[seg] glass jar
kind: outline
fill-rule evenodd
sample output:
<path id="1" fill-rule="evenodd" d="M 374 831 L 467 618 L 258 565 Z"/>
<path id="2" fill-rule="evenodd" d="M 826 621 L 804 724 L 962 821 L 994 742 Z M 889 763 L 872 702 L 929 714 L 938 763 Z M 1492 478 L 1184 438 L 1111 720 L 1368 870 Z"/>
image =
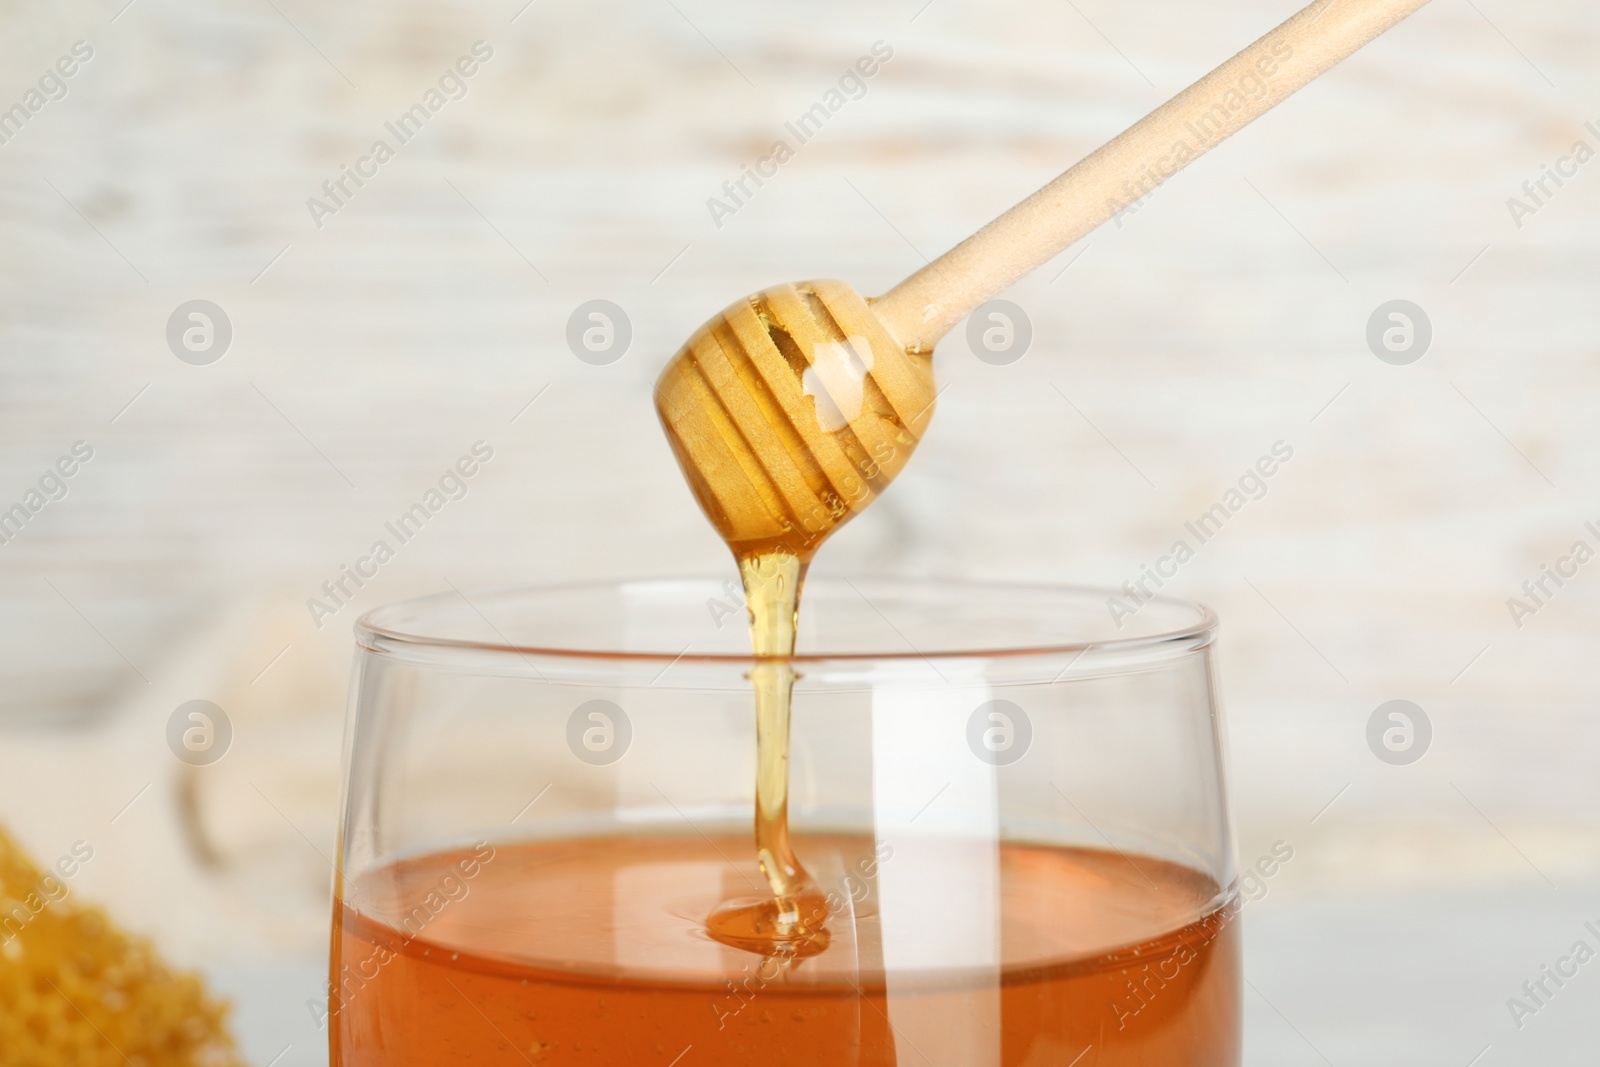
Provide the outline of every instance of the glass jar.
<path id="1" fill-rule="evenodd" d="M 1231 1067 L 1239 1062 L 1241 985 L 1237 893 L 1213 659 L 1216 618 L 1198 606 L 1156 598 L 1129 617 L 1103 590 L 898 580 L 811 580 L 803 597 L 792 723 L 789 804 L 796 850 L 827 898 L 827 949 L 805 957 L 734 949 L 707 936 L 704 920 L 715 906 L 761 889 L 751 832 L 756 760 L 746 618 L 735 583 L 661 580 L 444 596 L 380 609 L 362 619 L 349 723 L 327 1016 L 334 1066 L 418 1064 L 905 1065 L 1160 1064 L 1166 1067 Z"/>

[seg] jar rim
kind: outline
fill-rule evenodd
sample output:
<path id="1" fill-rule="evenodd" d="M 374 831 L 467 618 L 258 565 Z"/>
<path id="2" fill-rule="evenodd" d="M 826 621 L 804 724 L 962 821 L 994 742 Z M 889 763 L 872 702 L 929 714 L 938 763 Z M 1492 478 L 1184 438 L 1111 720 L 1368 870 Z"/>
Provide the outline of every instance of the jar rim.
<path id="1" fill-rule="evenodd" d="M 1067 584 L 964 581 L 947 579 L 819 577 L 807 580 L 802 600 L 801 646 L 789 660 L 797 664 L 1016 659 L 1138 652 L 1184 654 L 1213 642 L 1219 619 L 1206 605 L 1158 595 L 1136 600 L 1122 590 Z M 692 577 L 511 586 L 472 592 L 458 590 L 381 606 L 364 613 L 353 626 L 359 647 L 374 653 L 433 661 L 455 654 L 516 656 L 529 661 L 574 660 L 653 663 L 750 664 L 758 658 L 737 646 L 745 631 L 743 606 L 727 593 L 737 584 L 717 579 Z M 582 626 L 566 628 L 547 616 L 577 604 L 589 611 L 606 600 L 644 603 L 674 596 L 697 609 L 707 591 L 706 606 L 719 602 L 734 624 L 727 632 L 710 607 L 719 633 L 697 648 L 695 639 L 676 649 L 682 631 L 659 647 L 614 647 L 628 642 L 580 636 Z M 901 609 L 902 624 L 916 626 L 920 607 L 1031 612 L 1050 633 L 1018 640 L 943 640 L 931 635 L 917 643 L 868 596 L 868 591 Z M 864 606 L 856 610 L 864 619 L 876 614 L 898 639 L 899 648 L 830 647 L 826 639 L 808 641 L 807 609 L 825 598 L 836 601 L 852 594 Z M 537 625 L 517 625 L 507 608 L 534 609 Z M 1083 609 L 1102 604 L 1108 618 L 1095 622 Z M 1115 605 L 1122 604 L 1132 624 L 1120 617 Z M 551 639 L 556 630 L 573 636 Z M 469 626 L 482 636 L 467 636 Z"/>

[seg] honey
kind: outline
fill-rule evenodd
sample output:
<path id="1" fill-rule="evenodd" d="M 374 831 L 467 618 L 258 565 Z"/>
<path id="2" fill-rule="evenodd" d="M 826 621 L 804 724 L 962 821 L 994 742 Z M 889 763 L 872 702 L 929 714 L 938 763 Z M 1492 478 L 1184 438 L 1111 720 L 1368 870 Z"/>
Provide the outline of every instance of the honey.
<path id="1" fill-rule="evenodd" d="M 1234 909 L 1209 879 L 1179 864 L 1103 851 L 1029 845 L 916 842 L 919 866 L 993 871 L 994 927 L 957 918 L 962 929 L 920 931 L 928 939 L 976 939 L 977 950 L 944 966 L 925 964 L 916 932 L 895 927 L 895 914 L 921 893 L 907 858 L 866 836 L 796 834 L 795 847 L 832 871 L 872 872 L 828 887 L 831 945 L 817 955 L 761 956 L 707 938 L 701 921 L 756 873 L 731 869 L 724 856 L 749 855 L 748 838 L 658 834 L 486 846 L 404 860 L 362 874 L 336 913 L 333 966 L 341 997 L 333 1016 L 333 1063 L 339 1067 L 446 1067 L 493 1064 L 545 1067 L 877 1067 L 1087 1065 L 1095 1067 L 1235 1067 L 1238 1061 L 1239 935 Z M 435 913 L 418 905 L 444 883 L 457 888 Z M 970 916 L 957 892 L 945 914 Z"/>

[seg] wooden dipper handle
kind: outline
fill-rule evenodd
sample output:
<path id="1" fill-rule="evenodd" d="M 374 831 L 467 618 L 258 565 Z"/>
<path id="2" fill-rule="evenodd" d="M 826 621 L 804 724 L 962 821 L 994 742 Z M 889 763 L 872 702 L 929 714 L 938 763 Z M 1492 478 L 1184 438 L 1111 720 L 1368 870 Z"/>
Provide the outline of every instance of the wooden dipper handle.
<path id="1" fill-rule="evenodd" d="M 1317 0 L 1004 214 L 873 302 L 873 308 L 890 332 L 912 351 L 927 351 L 963 317 L 1109 220 L 1131 202 L 1163 183 L 1182 168 L 1426 4 L 1429 0 Z"/>
<path id="2" fill-rule="evenodd" d="M 936 398 L 930 350 L 956 322 L 1375 37 L 1424 5 L 1428 0 L 1318 0 L 877 301 L 867 301 L 843 281 L 816 281 L 776 286 L 735 303 L 700 329 L 662 372 L 655 393 L 658 413 L 693 494 L 741 561 L 777 553 L 794 557 L 803 566 L 826 537 L 873 501 L 904 465 L 922 437 Z"/>

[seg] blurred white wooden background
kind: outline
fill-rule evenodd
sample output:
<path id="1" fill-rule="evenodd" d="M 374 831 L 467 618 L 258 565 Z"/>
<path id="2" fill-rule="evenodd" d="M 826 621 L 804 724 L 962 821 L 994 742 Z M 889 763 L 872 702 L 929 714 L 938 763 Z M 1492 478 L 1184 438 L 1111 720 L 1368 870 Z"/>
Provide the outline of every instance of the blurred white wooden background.
<path id="1" fill-rule="evenodd" d="M 0 817 L 43 855 L 85 836 L 105 845 L 84 887 L 181 956 L 245 977 L 252 1046 L 314 1060 L 295 993 L 321 948 L 344 671 L 358 608 L 456 586 L 726 571 L 723 553 L 683 488 L 648 404 L 653 375 L 694 326 L 733 297 L 778 280 L 835 275 L 880 292 L 1291 12 L 1294 0 L 729 3 L 707 0 L 401 2 L 1 0 L 0 107 L 10 107 L 79 39 L 95 54 L 0 150 L 0 509 L 12 505 L 79 439 L 95 456 L 0 554 Z M 1502 1062 L 1553 1062 L 1596 1041 L 1598 978 L 1518 1033 L 1502 1002 L 1577 935 L 1600 883 L 1595 577 L 1586 570 L 1519 630 L 1505 604 L 1600 519 L 1593 413 L 1600 395 L 1600 164 L 1588 164 L 1519 229 L 1505 203 L 1600 121 L 1600 9 L 1585 0 L 1441 0 L 1158 192 L 1143 208 L 1009 293 L 1033 318 L 1034 348 L 1010 367 L 979 363 L 958 332 L 937 356 L 944 393 L 934 432 L 892 493 L 827 547 L 818 569 L 1119 584 L 1159 555 L 1277 439 L 1296 457 L 1168 589 L 1219 610 L 1242 859 L 1289 840 L 1298 853 L 1260 906 L 1252 1007 L 1253 1061 L 1465 1062 L 1487 1044 Z M 197 872 L 173 832 L 174 763 L 159 733 L 175 703 L 198 696 L 229 705 L 241 733 L 210 794 L 238 850 L 277 857 L 252 893 Z M 496 448 L 482 475 L 320 632 L 302 605 L 479 438 Z M 468 87 L 319 230 L 305 204 L 481 39 L 494 49 Z M 720 229 L 704 204 L 880 39 L 895 58 Z M 1394 697 L 1424 706 L 1436 731 L 1429 755 L 1411 767 L 1384 766 L 1365 747 L 1367 716 Z M 1431 961 L 1396 1020 L 1357 996 L 1385 946 L 1384 923 L 1427 932 L 1406 952 Z M 1367 316 L 1395 297 L 1426 308 L 1436 339 L 1419 364 L 1389 367 L 1365 347 Z M 594 297 L 626 308 L 635 338 L 620 363 L 590 367 L 565 347 L 567 315 Z M 221 362 L 190 367 L 167 350 L 167 316 L 197 297 L 224 307 L 235 335 Z"/>

